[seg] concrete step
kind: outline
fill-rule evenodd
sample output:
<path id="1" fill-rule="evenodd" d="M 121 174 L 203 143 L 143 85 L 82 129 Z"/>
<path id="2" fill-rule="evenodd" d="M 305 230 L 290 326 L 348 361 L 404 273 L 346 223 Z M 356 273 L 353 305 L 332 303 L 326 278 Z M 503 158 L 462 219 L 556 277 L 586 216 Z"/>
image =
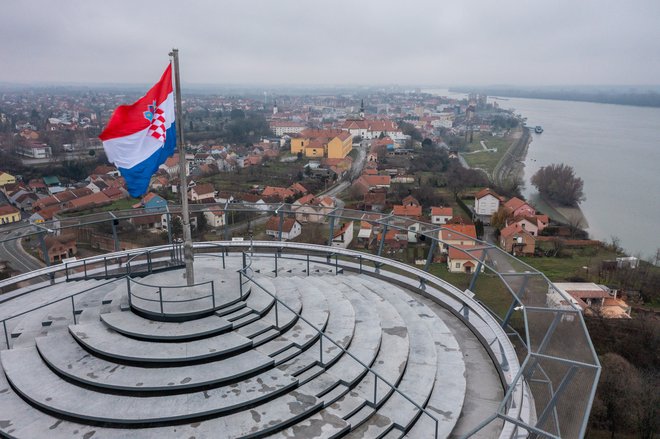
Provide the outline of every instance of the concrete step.
<path id="1" fill-rule="evenodd" d="M 87 349 L 99 355 L 121 362 L 127 362 L 135 364 L 144 363 L 163 364 L 196 361 L 231 355 L 252 347 L 252 340 L 233 332 L 229 332 L 198 340 L 164 343 L 149 342 L 125 337 L 112 329 L 104 326 L 100 321 L 95 324 L 73 325 L 69 327 L 70 332 L 77 341 Z"/>
<path id="2" fill-rule="evenodd" d="M 274 330 L 279 334 L 280 330 L 286 330 L 290 328 L 298 318 L 296 314 L 302 312 L 302 304 L 301 293 L 296 289 L 280 290 L 280 286 L 277 285 L 278 297 L 281 302 L 277 307 L 273 306 L 261 319 L 243 326 L 237 330 L 238 333 L 254 340 L 256 345 L 258 344 L 256 338 L 264 332 Z M 284 304 L 293 310 L 293 312 L 285 307 Z"/>
<path id="3" fill-rule="evenodd" d="M 293 327 L 288 331 L 282 334 L 268 343 L 257 348 L 260 352 L 273 356 L 293 346 L 301 350 L 309 348 L 319 336 L 317 330 L 324 330 L 328 322 L 330 315 L 328 302 L 323 294 L 317 290 L 305 291 L 303 288 L 302 299 L 302 316 L 314 325 L 312 327 L 302 319 L 298 319 Z M 292 277 L 292 282 L 296 282 Z"/>
<path id="4" fill-rule="evenodd" d="M 398 386 L 399 390 L 423 408 L 426 404 L 434 387 L 438 363 L 434 339 L 428 326 L 425 322 L 421 321 L 415 308 L 425 308 L 421 304 L 408 296 L 397 287 L 383 282 L 377 282 L 357 276 L 352 283 L 360 283 L 366 288 L 379 295 L 394 307 L 403 319 L 408 330 L 410 345 L 408 360 L 405 372 Z M 405 431 L 416 421 L 419 414 L 419 410 L 398 393 L 392 393 L 377 411 L 359 427 L 351 432 L 347 437 L 381 437 L 385 435 L 396 426 Z M 385 418 L 389 422 L 382 422 Z"/>
<path id="5" fill-rule="evenodd" d="M 3 369 L 0 363 L 0 431 L 4 436 L 14 438 L 31 438 L 46 437 L 55 439 L 77 437 L 86 437 L 90 438 L 97 433 L 98 428 L 94 426 L 81 424 L 60 419 L 37 409 L 25 401 L 10 387 Z"/>
<path id="6" fill-rule="evenodd" d="M 146 319 L 131 312 L 124 312 L 120 311 L 105 313 L 100 315 L 100 319 L 109 327 L 122 334 L 142 340 L 161 341 L 174 341 L 205 337 L 231 330 L 233 325 L 224 318 L 213 315 L 194 320 L 183 322 L 164 322 Z"/>
<path id="7" fill-rule="evenodd" d="M 224 359 L 220 361 L 176 367 L 150 368 L 117 364 L 91 355 L 84 349 L 67 333 L 36 338 L 36 346 L 43 360 L 58 374 L 71 380 L 85 385 L 118 391 L 131 392 L 169 392 L 222 384 L 240 380 L 272 367 L 274 361 L 264 354 L 251 350 Z"/>
<path id="8" fill-rule="evenodd" d="M 262 401 L 287 392 L 297 385 L 297 380 L 275 369 L 261 373 L 254 377 L 225 386 L 210 389 L 199 392 L 161 396 L 136 397 L 95 392 L 72 384 L 55 375 L 41 359 L 35 348 L 22 348 L 2 352 L 1 356 L 2 364 L 8 379 L 16 390 L 24 398 L 44 409 L 65 415 L 75 420 L 101 422 L 108 425 L 124 426 L 129 425 L 140 425 L 147 426 L 156 422 L 170 422 L 188 419 L 197 419 L 203 416 L 218 415 L 254 405 Z M 25 374 L 24 370 L 30 370 L 31 374 Z"/>

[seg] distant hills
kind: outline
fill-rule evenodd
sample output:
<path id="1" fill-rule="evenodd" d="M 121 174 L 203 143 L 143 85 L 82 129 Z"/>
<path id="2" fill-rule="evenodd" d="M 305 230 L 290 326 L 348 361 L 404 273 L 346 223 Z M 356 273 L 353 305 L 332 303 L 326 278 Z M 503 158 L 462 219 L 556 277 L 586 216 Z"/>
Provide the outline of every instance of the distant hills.
<path id="1" fill-rule="evenodd" d="M 543 99 L 575 101 L 637 106 L 652 107 L 660 107 L 660 86 L 635 87 L 625 86 L 615 86 L 599 87 L 593 86 L 571 87 L 524 87 L 502 86 L 494 86 L 492 87 L 456 87 L 449 90 L 453 92 L 486 94 L 492 96 L 513 97 Z"/>

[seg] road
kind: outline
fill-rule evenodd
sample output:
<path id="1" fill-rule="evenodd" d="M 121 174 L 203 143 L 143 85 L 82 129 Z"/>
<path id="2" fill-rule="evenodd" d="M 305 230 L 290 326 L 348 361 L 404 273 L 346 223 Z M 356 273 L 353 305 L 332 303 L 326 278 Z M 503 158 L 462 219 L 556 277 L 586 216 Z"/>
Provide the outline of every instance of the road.
<path id="1" fill-rule="evenodd" d="M 22 247 L 18 238 L 23 233 L 19 232 L 9 232 L 0 238 L 0 239 L 15 238 L 9 241 L 0 242 L 0 260 L 4 260 L 8 262 L 12 269 L 24 273 L 44 267 L 44 264 L 25 252 Z"/>

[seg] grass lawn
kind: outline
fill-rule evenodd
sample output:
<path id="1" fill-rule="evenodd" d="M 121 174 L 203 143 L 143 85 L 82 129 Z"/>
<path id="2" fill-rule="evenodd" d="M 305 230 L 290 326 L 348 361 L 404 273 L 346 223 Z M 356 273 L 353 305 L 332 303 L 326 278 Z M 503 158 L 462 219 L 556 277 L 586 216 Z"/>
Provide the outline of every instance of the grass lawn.
<path id="1" fill-rule="evenodd" d="M 468 145 L 468 151 L 476 151 L 472 154 L 462 154 L 469 166 L 483 169 L 489 173 L 492 173 L 496 165 L 505 154 L 515 140 L 508 136 L 503 138 L 481 134 L 477 135 L 475 134 L 473 142 Z M 483 140 L 488 148 L 497 148 L 496 152 L 483 150 L 480 141 Z"/>
<path id="2" fill-rule="evenodd" d="M 587 270 L 582 267 L 588 267 L 590 275 L 597 274 L 601 261 L 618 257 L 615 253 L 604 249 L 592 249 L 590 250 L 582 250 L 566 251 L 567 257 L 520 257 L 519 259 L 545 274 L 552 281 L 566 281 L 573 277 L 587 277 Z"/>

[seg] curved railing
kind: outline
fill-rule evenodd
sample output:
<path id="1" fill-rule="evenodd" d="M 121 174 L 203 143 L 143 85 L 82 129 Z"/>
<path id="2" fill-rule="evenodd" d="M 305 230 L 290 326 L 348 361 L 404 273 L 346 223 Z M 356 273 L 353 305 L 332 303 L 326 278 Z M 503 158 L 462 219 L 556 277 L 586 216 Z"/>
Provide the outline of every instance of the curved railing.
<path id="1" fill-rule="evenodd" d="M 484 421 L 475 431 L 491 422 L 504 421 L 506 430 L 511 432 L 509 437 L 535 434 L 546 437 L 583 437 L 600 371 L 600 365 L 587 331 L 581 311 L 541 273 L 493 245 L 453 232 L 473 246 L 464 251 L 476 266 L 469 287 L 463 291 L 429 273 L 435 256 L 444 248 L 456 247 L 456 243 L 444 241 L 441 234 L 443 227 L 416 221 L 419 227 L 414 232 L 409 229 L 410 220 L 390 215 L 344 209 L 318 211 L 318 216 L 324 219 L 328 235 L 325 248 L 330 249 L 338 222 L 366 221 L 381 232 L 372 249 L 374 260 L 369 270 L 391 270 L 390 276 L 406 276 L 410 285 L 416 277 L 420 291 L 431 295 L 436 290 L 455 299 L 468 298 L 474 302 L 471 312 L 490 314 L 489 331 L 506 337 L 510 334 L 516 345 L 518 372 L 512 377 L 505 396 L 498 410 Z M 70 280 L 70 273 L 101 273 L 108 267 L 118 268 L 112 257 L 124 261 L 137 254 L 152 251 L 151 256 L 142 255 L 141 266 L 153 268 L 156 252 L 166 259 L 174 244 L 170 229 L 168 236 L 170 244 L 120 252 L 66 264 L 66 270 L 62 265 L 44 268 L 0 282 L 0 289 L 6 293 L 0 296 L 0 303 L 45 288 L 54 283 Z M 181 211 L 179 206 L 170 206 L 158 211 L 141 209 L 100 213 L 72 218 L 60 218 L 43 225 L 56 233 L 110 222 L 114 232 L 115 223 L 158 213 L 170 216 Z M 427 256 L 422 269 L 384 256 L 385 237 L 390 229 L 426 240 Z M 191 205 L 193 212 L 213 207 L 224 209 L 227 217 L 234 214 L 249 216 L 253 225 L 268 218 L 271 213 L 279 217 L 280 225 L 287 216 L 294 216 L 297 206 L 289 204 L 255 205 L 243 204 Z M 26 237 L 43 236 L 46 232 L 33 226 L 22 226 L 0 231 L 0 242 Z M 538 419 L 522 420 L 509 414 L 511 407 L 520 407 L 520 389 L 526 389 L 533 397 L 521 402 L 535 407 Z M 493 308 L 495 290 L 488 286 L 494 278 L 501 283 L 497 294 L 507 294 L 510 305 Z M 274 241 L 260 244 L 284 249 L 289 243 L 282 241 L 281 226 Z M 235 224 L 217 229 L 226 239 L 240 232 Z M 225 241 L 207 246 L 248 247 L 248 240 L 238 243 Z M 514 374 L 513 361 L 506 364 L 498 363 L 501 374 Z M 332 247 L 337 267 L 348 264 L 341 261 L 343 249 Z M 483 268 L 489 275 L 489 282 L 481 282 L 479 274 Z M 205 242 L 195 244 L 196 251 L 204 251 Z M 496 352 L 507 348 L 492 349 L 497 357 L 511 357 Z M 311 244 L 298 244 L 297 252 Z M 115 275 L 125 275 L 125 268 Z"/>
<path id="2" fill-rule="evenodd" d="M 133 300 L 137 299 L 148 302 L 159 303 L 160 314 L 165 316 L 165 304 L 180 304 L 207 300 L 207 299 L 211 298 L 211 305 L 208 310 L 213 310 L 216 308 L 215 289 L 214 280 L 197 283 L 190 285 L 164 285 L 154 285 L 143 283 L 131 278 L 129 273 L 127 277 L 127 285 L 129 305 L 133 306 Z M 187 299 L 171 299 L 163 298 L 163 289 L 199 288 L 210 284 L 210 293 L 206 295 Z M 147 288 L 154 288 L 158 293 L 158 298 L 156 299 L 138 295 L 132 289 L 131 284 L 135 284 Z"/>

